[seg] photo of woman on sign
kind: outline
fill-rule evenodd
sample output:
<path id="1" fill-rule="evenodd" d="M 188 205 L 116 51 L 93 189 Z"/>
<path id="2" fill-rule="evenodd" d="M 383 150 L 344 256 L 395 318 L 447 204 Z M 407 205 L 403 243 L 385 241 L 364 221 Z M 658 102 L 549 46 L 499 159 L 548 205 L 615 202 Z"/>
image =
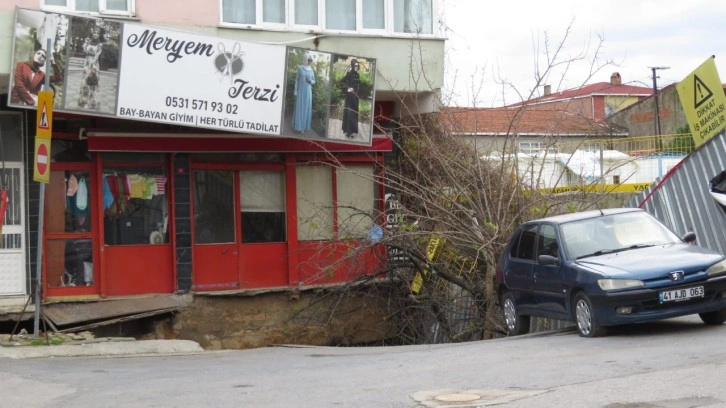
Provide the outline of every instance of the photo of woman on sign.
<path id="1" fill-rule="evenodd" d="M 42 48 L 37 44 L 37 49 L 30 60 L 21 62 L 16 65 L 14 73 L 14 81 L 11 93 L 11 103 L 16 104 L 23 104 L 33 106 L 37 106 L 38 93 L 43 87 L 45 80 L 45 73 L 42 69 L 46 66 L 46 50 Z M 57 64 L 51 59 L 51 66 L 54 74 L 48 79 L 52 83 L 56 83 L 62 80 L 62 74 Z"/>
<path id="2" fill-rule="evenodd" d="M 121 23 L 78 17 L 72 17 L 70 27 L 70 38 L 78 38 L 76 46 L 71 48 L 69 55 L 69 69 L 67 83 L 66 108 L 71 109 L 114 114 L 116 109 L 116 98 L 118 90 L 119 46 L 121 31 Z"/>
<path id="3" fill-rule="evenodd" d="M 293 47 L 287 47 L 285 101 L 284 105 L 282 134 L 288 136 L 299 138 L 314 139 L 325 137 L 327 121 L 327 108 L 330 95 L 330 81 L 329 76 L 331 54 L 312 50 Z"/>
<path id="4" fill-rule="evenodd" d="M 20 107 L 37 106 L 38 91 L 42 91 L 47 77 L 51 87 L 46 90 L 55 92 L 55 103 L 60 102 L 64 75 L 64 64 L 62 58 L 65 48 L 65 36 L 68 25 L 67 17 L 55 14 L 48 14 L 31 10 L 19 9 L 16 14 L 14 54 L 15 66 L 12 74 L 11 89 L 9 95 L 9 104 Z M 46 73 L 46 63 L 50 59 L 51 74 Z M 50 41 L 50 49 L 46 46 Z"/>
<path id="5" fill-rule="evenodd" d="M 333 54 L 333 80 L 336 85 L 333 89 L 330 105 L 328 139 L 337 139 L 355 143 L 370 144 L 372 136 L 372 115 L 374 99 L 375 60 L 366 57 Z"/>

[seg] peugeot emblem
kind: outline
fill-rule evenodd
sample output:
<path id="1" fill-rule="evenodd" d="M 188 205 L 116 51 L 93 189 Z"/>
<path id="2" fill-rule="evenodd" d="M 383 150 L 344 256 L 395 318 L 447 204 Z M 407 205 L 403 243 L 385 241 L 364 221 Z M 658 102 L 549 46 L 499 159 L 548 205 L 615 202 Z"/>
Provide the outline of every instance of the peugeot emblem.
<path id="1" fill-rule="evenodd" d="M 673 281 L 682 281 L 684 278 L 684 271 L 680 270 L 682 271 L 673 271 L 669 273 L 669 278 Z"/>

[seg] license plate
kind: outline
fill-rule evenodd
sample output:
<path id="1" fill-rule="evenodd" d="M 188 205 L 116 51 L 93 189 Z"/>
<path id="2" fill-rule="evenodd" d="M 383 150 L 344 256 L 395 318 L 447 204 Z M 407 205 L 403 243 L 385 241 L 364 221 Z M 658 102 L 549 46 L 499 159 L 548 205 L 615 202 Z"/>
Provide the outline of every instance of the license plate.
<path id="1" fill-rule="evenodd" d="M 704 288 L 705 287 L 701 286 L 694 287 L 681 289 L 676 290 L 664 291 L 659 292 L 659 303 L 676 302 L 688 300 L 694 298 L 704 298 Z"/>

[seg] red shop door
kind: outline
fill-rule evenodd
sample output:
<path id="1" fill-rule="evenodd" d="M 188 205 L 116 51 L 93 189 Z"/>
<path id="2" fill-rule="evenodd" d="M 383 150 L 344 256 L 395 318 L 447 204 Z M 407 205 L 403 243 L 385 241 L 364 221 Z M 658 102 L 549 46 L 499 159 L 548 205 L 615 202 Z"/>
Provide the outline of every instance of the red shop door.
<path id="1" fill-rule="evenodd" d="M 229 170 L 193 170 L 193 207 L 194 211 L 193 232 L 193 289 L 199 291 L 233 289 L 239 287 L 239 238 L 237 230 L 238 221 L 236 197 L 236 172 Z"/>

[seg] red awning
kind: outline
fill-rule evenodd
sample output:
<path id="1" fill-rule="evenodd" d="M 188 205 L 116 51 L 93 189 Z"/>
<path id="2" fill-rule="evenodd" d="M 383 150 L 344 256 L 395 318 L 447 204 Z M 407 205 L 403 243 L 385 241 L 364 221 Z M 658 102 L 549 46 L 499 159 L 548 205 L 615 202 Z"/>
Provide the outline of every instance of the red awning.
<path id="1" fill-rule="evenodd" d="M 242 137 L 226 137 L 215 134 L 210 135 L 200 134 L 128 133 L 96 132 L 87 132 L 88 146 L 89 151 L 126 152 L 161 152 L 168 153 L 183 152 L 188 153 L 239 152 L 320 152 L 324 151 L 335 152 L 387 152 L 392 150 L 392 140 L 388 137 L 374 137 L 371 146 L 365 146 L 325 141 L 284 138 Z"/>

